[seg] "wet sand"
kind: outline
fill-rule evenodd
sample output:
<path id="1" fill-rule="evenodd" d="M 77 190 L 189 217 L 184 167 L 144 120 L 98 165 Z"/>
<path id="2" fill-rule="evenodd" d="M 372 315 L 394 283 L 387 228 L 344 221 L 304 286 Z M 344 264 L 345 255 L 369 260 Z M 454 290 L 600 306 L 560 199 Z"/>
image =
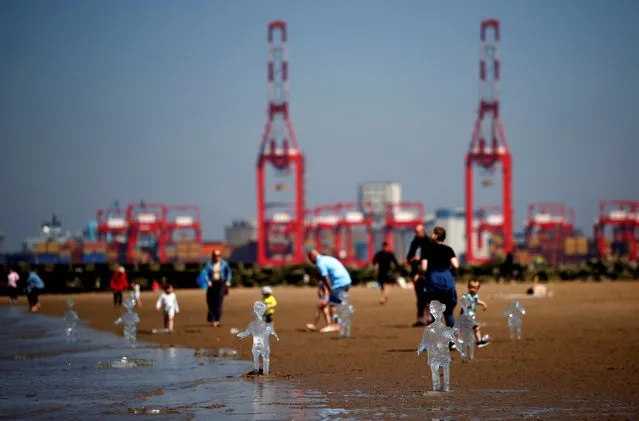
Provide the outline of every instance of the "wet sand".
<path id="1" fill-rule="evenodd" d="M 326 393 L 331 407 L 348 409 L 352 418 L 362 409 L 362 419 L 394 419 L 404 413 L 404 419 L 430 418 L 453 418 L 512 419 L 531 416 L 546 419 L 580 419 L 591 417 L 598 419 L 632 419 L 639 415 L 639 328 L 639 283 L 551 283 L 555 297 L 521 300 L 528 313 L 523 320 L 523 340 L 514 343 L 510 341 L 502 313 L 509 300 L 499 295 L 523 293 L 530 285 L 483 285 L 479 295 L 488 302 L 488 311 L 478 313 L 483 332 L 493 337 L 490 346 L 476 350 L 476 360 L 463 364 L 457 351 L 452 353 L 452 392 L 437 394 L 430 392 L 430 372 L 423 357 L 417 358 L 416 351 L 423 329 L 409 327 L 416 315 L 413 289 L 392 288 L 388 304 L 379 306 L 377 289 L 353 288 L 349 296 L 355 308 L 352 339 L 338 339 L 335 333 L 327 334 L 306 332 L 302 327 L 311 319 L 316 301 L 315 289 L 309 288 L 273 288 L 278 304 L 274 325 L 282 342 L 272 342 L 272 370 L 276 375 Z M 199 290 L 176 290 L 182 312 L 176 318 L 176 332 L 170 335 L 143 333 L 162 326 L 161 316 L 154 308 L 158 293 L 145 292 L 142 296 L 143 306 L 137 310 L 141 318 L 139 338 L 164 344 L 203 348 L 232 347 L 238 349 L 241 358 L 250 359 L 251 339 L 241 341 L 229 333 L 230 327 L 243 328 L 250 322 L 252 303 L 261 296 L 258 289 L 233 289 L 225 301 L 223 327 L 215 328 L 207 324 L 204 292 Z M 113 308 L 110 293 L 74 295 L 78 315 L 96 329 L 122 333 L 113 323 L 120 311 Z M 66 296 L 42 296 L 43 313 L 61 316 L 64 312 Z M 458 284 L 460 293 L 466 290 Z"/>

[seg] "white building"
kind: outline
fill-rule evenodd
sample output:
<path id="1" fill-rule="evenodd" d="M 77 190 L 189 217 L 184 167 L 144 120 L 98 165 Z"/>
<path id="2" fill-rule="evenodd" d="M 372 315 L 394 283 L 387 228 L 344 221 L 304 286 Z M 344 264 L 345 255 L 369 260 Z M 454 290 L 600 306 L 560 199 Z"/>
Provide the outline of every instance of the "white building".
<path id="1" fill-rule="evenodd" d="M 401 202 L 402 191 L 401 184 L 396 182 L 368 182 L 361 184 L 358 188 L 358 202 L 370 202 L 376 219 L 384 216 L 385 207 L 387 203 L 396 204 Z"/>
<path id="2" fill-rule="evenodd" d="M 426 228 L 430 234 L 435 226 L 440 226 L 446 229 L 447 234 L 445 243 L 454 249 L 456 254 L 461 257 L 466 255 L 466 239 L 465 208 L 442 208 L 435 210 L 434 214 L 426 218 Z M 474 251 L 476 257 L 481 258 L 489 257 L 489 252 L 488 245 L 490 238 L 490 233 L 485 232 L 482 236 L 482 248 L 476 248 Z M 479 223 L 479 215 L 476 215 L 474 221 L 475 229 Z M 477 234 L 473 234 L 473 244 L 477 244 Z"/>

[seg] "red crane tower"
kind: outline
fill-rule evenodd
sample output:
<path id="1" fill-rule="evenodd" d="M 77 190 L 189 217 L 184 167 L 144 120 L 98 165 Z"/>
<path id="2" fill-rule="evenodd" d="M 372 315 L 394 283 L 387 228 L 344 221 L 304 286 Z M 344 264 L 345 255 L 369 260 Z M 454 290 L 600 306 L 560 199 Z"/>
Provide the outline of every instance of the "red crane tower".
<path id="1" fill-rule="evenodd" d="M 166 205 L 160 204 L 152 204 L 140 203 L 138 204 L 130 204 L 127 209 L 127 220 L 129 228 L 128 245 L 127 257 L 131 261 L 136 261 L 135 254 L 136 248 L 143 237 L 152 238 L 157 245 L 157 258 L 161 264 L 166 262 L 165 238 L 165 227 L 167 211 Z"/>
<path id="2" fill-rule="evenodd" d="M 268 73 L 269 99 L 267 120 L 262 139 L 257 162 L 257 261 L 260 266 L 277 266 L 294 263 L 300 264 L 304 262 L 305 207 L 304 202 L 304 156 L 299 148 L 289 113 L 289 97 L 287 44 L 287 24 L 283 21 L 273 21 L 268 24 L 268 38 L 269 50 Z M 292 169 L 294 181 L 293 200 L 285 202 L 267 202 L 266 197 L 267 188 L 265 174 L 267 164 L 271 165 L 278 175 L 289 177 Z M 292 238 L 292 253 L 280 254 L 271 249 L 271 239 L 276 236 Z M 280 195 L 288 190 L 287 184 L 278 183 L 273 190 Z M 279 207 L 281 211 L 270 217 L 267 213 Z M 277 31 L 281 32 L 278 40 L 274 35 Z M 286 213 L 292 208 L 292 214 Z"/>
<path id="3" fill-rule="evenodd" d="M 638 258 L 637 231 L 639 227 L 639 201 L 631 200 L 602 200 L 600 203 L 600 210 L 599 217 L 596 219 L 594 229 L 594 236 L 600 256 L 606 257 L 606 227 L 613 227 L 613 243 L 619 244 L 623 243 L 629 249 L 627 253 L 630 261 L 637 262 Z"/>
<path id="4" fill-rule="evenodd" d="M 419 225 L 425 223 L 425 213 L 424 204 L 419 202 L 402 202 L 398 203 L 386 203 L 385 208 L 384 237 L 384 241 L 387 242 L 391 250 L 395 250 L 395 234 L 399 234 L 403 240 L 407 229 L 414 229 Z"/>
<path id="5" fill-rule="evenodd" d="M 479 263 L 474 254 L 475 245 L 473 240 L 474 206 L 474 181 L 473 172 L 474 166 L 492 171 L 499 162 L 502 168 L 502 200 L 501 207 L 502 221 L 499 226 L 504 237 L 504 253 L 510 253 L 513 248 L 512 174 L 512 158 L 500 117 L 499 85 L 500 75 L 499 43 L 500 39 L 500 22 L 496 19 L 489 19 L 481 22 L 480 29 L 480 95 L 478 115 L 474 128 L 469 149 L 465 157 L 466 249 L 466 260 L 470 263 Z M 490 28 L 494 35 L 492 40 L 488 40 L 487 33 Z"/>

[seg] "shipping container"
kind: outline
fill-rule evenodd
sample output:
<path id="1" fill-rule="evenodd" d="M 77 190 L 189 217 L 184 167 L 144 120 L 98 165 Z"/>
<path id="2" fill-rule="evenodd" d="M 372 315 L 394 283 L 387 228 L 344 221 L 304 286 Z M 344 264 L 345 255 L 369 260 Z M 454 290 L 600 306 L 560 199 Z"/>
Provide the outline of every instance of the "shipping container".
<path id="1" fill-rule="evenodd" d="M 34 244 L 34 252 L 36 255 L 45 254 L 46 254 L 48 250 L 47 243 L 45 242 L 38 242 Z"/>
<path id="2" fill-rule="evenodd" d="M 36 254 L 36 263 L 41 264 L 54 264 L 58 262 L 60 257 L 56 254 L 47 253 L 45 254 Z"/>
<path id="3" fill-rule="evenodd" d="M 105 253 L 107 248 L 107 244 L 104 242 L 84 242 L 83 247 L 84 252 L 87 253 L 95 253 L 93 252 L 101 253 Z"/>
<path id="4" fill-rule="evenodd" d="M 228 258 L 228 253 L 229 251 L 225 243 L 219 242 L 204 242 L 201 244 L 200 255 L 209 259 L 215 250 L 219 250 L 224 258 Z"/>
<path id="5" fill-rule="evenodd" d="M 165 249 L 165 252 L 167 259 L 172 258 L 174 258 L 176 255 L 176 251 L 175 247 L 171 246 L 167 246 Z"/>
<path id="6" fill-rule="evenodd" d="M 578 236 L 580 237 L 576 237 L 576 254 L 581 255 L 587 255 L 589 252 L 589 239 L 584 236 Z"/>
<path id="7" fill-rule="evenodd" d="M 570 237 L 565 239 L 564 246 L 564 253 L 569 256 L 572 256 L 577 254 L 577 239 L 573 237 Z"/>
<path id="8" fill-rule="evenodd" d="M 105 263 L 107 262 L 107 258 L 106 254 L 102 253 L 91 253 L 87 254 L 85 253 L 83 257 L 84 263 L 86 264 L 90 264 Z"/>

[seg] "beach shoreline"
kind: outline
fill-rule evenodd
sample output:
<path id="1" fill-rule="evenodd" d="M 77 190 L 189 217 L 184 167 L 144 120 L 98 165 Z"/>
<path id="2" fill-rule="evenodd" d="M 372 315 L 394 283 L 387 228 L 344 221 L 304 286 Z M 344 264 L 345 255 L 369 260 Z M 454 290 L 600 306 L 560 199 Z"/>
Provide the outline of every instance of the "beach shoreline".
<path id="1" fill-rule="evenodd" d="M 415 318 L 414 292 L 410 289 L 392 288 L 388 304 L 379 306 L 379 291 L 358 286 L 351 290 L 350 297 L 355 309 L 352 338 L 339 339 L 337 334 L 306 333 L 304 326 L 311 318 L 317 298 L 312 288 L 274 287 L 274 294 L 279 302 L 273 325 L 281 338 L 280 342 L 272 341 L 271 369 L 275 376 L 327 394 L 329 407 L 376 413 L 375 419 L 392 419 L 402 412 L 410 420 L 426 411 L 453 416 L 493 416 L 496 410 L 503 419 L 516 418 L 542 410 L 544 419 L 574 419 L 576 407 L 586 416 L 637 415 L 637 406 L 631 401 L 639 390 L 639 382 L 633 374 L 639 369 L 638 348 L 636 283 L 554 283 L 555 297 L 522 301 L 528 312 L 523 321 L 523 341 L 513 344 L 509 339 L 502 313 L 508 302 L 502 295 L 522 293 L 529 285 L 485 284 L 480 292 L 483 298 L 502 296 L 488 301 L 488 311 L 478 313 L 484 332 L 494 339 L 488 347 L 476 350 L 476 361 L 461 364 L 458 352 L 452 355 L 452 393 L 430 394 L 430 373 L 423 356 L 418 359 L 416 352 L 423 330 L 409 327 Z M 222 328 L 215 328 L 206 323 L 205 291 L 199 290 L 176 290 L 182 312 L 176 318 L 176 331 L 172 334 L 151 334 L 151 329 L 161 327 L 161 315 L 155 311 L 156 292 L 142 293 L 143 307 L 136 309 L 140 316 L 138 339 L 163 345 L 215 350 L 224 347 L 236 348 L 241 359 L 250 360 L 251 340 L 242 341 L 230 334 L 230 328 L 244 329 L 252 318 L 252 303 L 261 297 L 258 289 L 233 288 L 225 300 Z M 73 295 L 79 317 L 95 329 L 121 334 L 121 328 L 113 323 L 122 310 L 112 308 L 111 293 L 84 293 Z M 42 295 L 42 313 L 61 317 L 66 309 L 66 295 Z"/>

